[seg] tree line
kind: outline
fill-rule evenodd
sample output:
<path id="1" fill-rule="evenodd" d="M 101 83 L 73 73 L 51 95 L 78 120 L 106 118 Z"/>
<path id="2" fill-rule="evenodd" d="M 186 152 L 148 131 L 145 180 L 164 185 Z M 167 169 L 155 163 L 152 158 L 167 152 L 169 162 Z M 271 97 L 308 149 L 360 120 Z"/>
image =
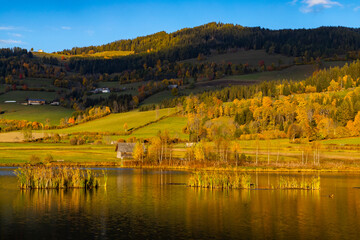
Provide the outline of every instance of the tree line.
<path id="1" fill-rule="evenodd" d="M 346 53 L 346 51 L 357 50 L 360 44 L 360 30 L 357 28 L 335 27 L 321 27 L 313 29 L 291 29 L 273 30 L 257 27 L 245 27 L 238 25 L 212 22 L 207 24 L 192 28 L 186 28 L 172 33 L 160 32 L 150 35 L 133 39 L 121 40 L 99 46 L 80 47 L 75 47 L 70 50 L 64 50 L 58 53 L 73 55 L 87 53 L 90 51 L 96 52 L 111 51 L 133 51 L 136 53 L 160 52 L 159 56 L 165 56 L 166 51 L 171 62 L 171 56 L 176 57 L 175 61 L 189 58 L 189 55 L 196 57 L 199 53 L 208 54 L 211 49 L 225 50 L 231 48 L 258 49 L 264 49 L 269 53 L 281 53 L 285 55 L 297 57 L 306 55 L 313 56 L 319 56 Z"/>
<path id="2" fill-rule="evenodd" d="M 335 67 L 328 70 L 322 70 L 305 80 L 289 84 L 285 82 L 275 83 L 265 83 L 255 86 L 233 87 L 214 92 L 208 92 L 194 96 L 179 98 L 177 104 L 181 104 L 188 119 L 188 125 L 182 130 L 189 134 L 192 141 L 198 141 L 204 138 L 214 141 L 220 137 L 225 139 L 229 138 L 254 139 L 259 138 L 263 139 L 288 137 L 292 141 L 302 138 L 313 140 L 339 137 L 358 136 L 360 132 L 360 60 L 340 68 Z M 252 92 L 245 92 L 245 88 L 252 89 Z M 250 95 L 244 97 L 240 96 L 245 93 Z"/>

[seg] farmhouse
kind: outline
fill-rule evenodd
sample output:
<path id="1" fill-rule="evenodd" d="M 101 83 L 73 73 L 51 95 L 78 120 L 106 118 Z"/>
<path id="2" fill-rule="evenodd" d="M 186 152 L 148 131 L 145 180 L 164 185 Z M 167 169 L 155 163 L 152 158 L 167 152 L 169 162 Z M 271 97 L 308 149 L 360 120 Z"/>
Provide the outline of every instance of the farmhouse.
<path id="1" fill-rule="evenodd" d="M 168 87 L 169 89 L 173 89 L 178 88 L 178 85 L 174 84 L 172 85 L 168 85 Z"/>
<path id="2" fill-rule="evenodd" d="M 123 159 L 126 158 L 132 158 L 133 151 L 135 147 L 136 143 L 117 143 L 115 151 L 117 152 L 117 158 Z"/>
<path id="3" fill-rule="evenodd" d="M 60 104 L 60 102 L 56 101 L 54 101 L 49 104 L 52 106 L 59 106 Z"/>
<path id="4" fill-rule="evenodd" d="M 128 159 L 133 157 L 133 153 L 136 143 L 117 143 L 115 151 L 117 152 L 117 158 L 124 159 L 124 158 L 128 158 Z M 143 146 L 144 152 L 146 152 L 146 149 L 144 143 Z"/>
<path id="5" fill-rule="evenodd" d="M 103 93 L 110 93 L 110 89 L 108 88 L 102 88 L 101 91 Z"/>
<path id="6" fill-rule="evenodd" d="M 43 99 L 28 99 L 28 105 L 43 105 L 45 104 L 45 100 Z"/>
<path id="7" fill-rule="evenodd" d="M 95 94 L 102 93 L 110 93 L 110 89 L 108 88 L 97 88 L 94 90 L 90 91 L 90 92 Z"/>

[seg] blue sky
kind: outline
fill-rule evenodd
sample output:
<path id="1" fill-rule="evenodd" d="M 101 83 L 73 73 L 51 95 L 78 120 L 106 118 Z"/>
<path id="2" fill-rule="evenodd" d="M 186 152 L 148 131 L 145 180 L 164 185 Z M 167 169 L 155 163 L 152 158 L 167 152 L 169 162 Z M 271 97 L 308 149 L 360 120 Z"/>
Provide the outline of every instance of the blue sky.
<path id="1" fill-rule="evenodd" d="M 267 0 L 229 1 L 201 0 L 169 1 L 155 0 L 151 1 L 141 0 L 128 1 L 100 0 L 66 0 L 42 1 L 0 0 L 0 47 L 9 47 L 18 46 L 29 49 L 42 49 L 47 52 L 57 51 L 78 46 L 100 45 L 121 39 L 133 38 L 150 34 L 160 31 L 172 32 L 187 27 L 192 27 L 215 21 L 218 22 L 239 24 L 243 26 L 259 26 L 272 29 L 295 28 L 313 28 L 321 26 L 335 26 L 360 27 L 360 0 L 283 0 L 273 1 Z"/>

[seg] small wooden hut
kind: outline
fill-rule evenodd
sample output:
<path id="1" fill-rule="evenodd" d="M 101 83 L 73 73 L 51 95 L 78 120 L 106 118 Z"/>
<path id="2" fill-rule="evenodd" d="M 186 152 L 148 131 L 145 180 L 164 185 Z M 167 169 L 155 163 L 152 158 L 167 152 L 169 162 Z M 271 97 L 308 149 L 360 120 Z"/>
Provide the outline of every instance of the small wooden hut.
<path id="1" fill-rule="evenodd" d="M 136 143 L 117 143 L 115 151 L 117 152 L 117 158 L 123 159 L 128 158 L 132 158 L 132 156 Z"/>
<path id="2" fill-rule="evenodd" d="M 45 104 L 45 100 L 43 99 L 28 99 L 28 105 L 43 105 Z"/>

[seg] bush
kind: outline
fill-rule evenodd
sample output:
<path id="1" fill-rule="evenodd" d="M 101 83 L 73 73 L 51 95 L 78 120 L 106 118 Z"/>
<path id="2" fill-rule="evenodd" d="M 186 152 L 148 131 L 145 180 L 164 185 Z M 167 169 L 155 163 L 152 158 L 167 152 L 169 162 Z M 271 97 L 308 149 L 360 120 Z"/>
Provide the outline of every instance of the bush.
<path id="1" fill-rule="evenodd" d="M 31 165 L 35 165 L 40 163 L 40 157 L 36 155 L 32 155 L 30 156 L 30 160 L 29 160 Z"/>
<path id="2" fill-rule="evenodd" d="M 61 141 L 61 138 L 59 134 L 55 133 L 52 137 L 52 138 L 55 144 L 56 143 L 57 143 Z"/>
<path id="3" fill-rule="evenodd" d="M 85 144 L 85 140 L 83 138 L 79 138 L 77 142 L 78 145 L 81 145 Z"/>
<path id="4" fill-rule="evenodd" d="M 46 164 L 52 162 L 54 160 L 52 155 L 51 154 L 47 154 L 45 158 L 44 159 L 43 163 Z"/>
<path id="5" fill-rule="evenodd" d="M 71 138 L 69 142 L 70 142 L 70 145 L 77 145 L 77 139 L 78 138 L 75 137 Z"/>

